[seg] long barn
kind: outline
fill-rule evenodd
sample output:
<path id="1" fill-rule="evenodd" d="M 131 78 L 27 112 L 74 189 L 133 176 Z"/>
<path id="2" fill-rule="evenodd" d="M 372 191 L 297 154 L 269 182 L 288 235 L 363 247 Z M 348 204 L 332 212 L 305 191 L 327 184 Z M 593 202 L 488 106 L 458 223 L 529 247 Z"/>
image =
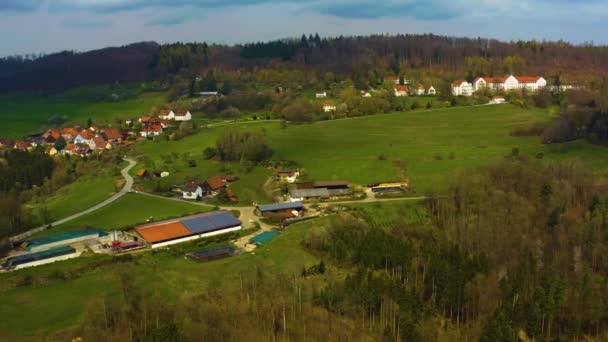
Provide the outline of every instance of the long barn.
<path id="1" fill-rule="evenodd" d="M 208 213 L 184 217 L 177 219 L 163 221 L 142 225 L 135 228 L 135 231 L 153 248 L 157 248 L 202 238 L 226 233 L 242 229 L 241 222 L 231 213 L 227 211 L 216 211 Z"/>

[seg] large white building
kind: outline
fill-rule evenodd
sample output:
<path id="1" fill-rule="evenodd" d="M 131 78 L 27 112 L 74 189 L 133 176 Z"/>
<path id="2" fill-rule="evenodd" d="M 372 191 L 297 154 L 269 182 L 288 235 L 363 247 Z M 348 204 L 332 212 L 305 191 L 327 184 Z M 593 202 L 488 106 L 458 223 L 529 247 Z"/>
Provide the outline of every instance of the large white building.
<path id="1" fill-rule="evenodd" d="M 501 77 L 477 77 L 473 82 L 473 90 L 478 91 L 482 89 L 487 88 L 493 91 L 507 91 L 521 89 L 525 89 L 531 91 L 535 91 L 547 86 L 546 80 L 540 76 L 521 76 L 517 77 L 512 75 Z"/>
<path id="2" fill-rule="evenodd" d="M 535 91 L 541 88 L 543 88 L 547 86 L 547 82 L 543 77 L 537 76 L 519 76 L 521 77 L 517 77 L 518 83 L 519 81 L 520 88 L 525 89 L 532 91 Z"/>
<path id="3" fill-rule="evenodd" d="M 459 80 L 452 83 L 452 94 L 455 96 L 471 96 L 473 92 L 473 85 L 470 83 L 464 80 Z"/>

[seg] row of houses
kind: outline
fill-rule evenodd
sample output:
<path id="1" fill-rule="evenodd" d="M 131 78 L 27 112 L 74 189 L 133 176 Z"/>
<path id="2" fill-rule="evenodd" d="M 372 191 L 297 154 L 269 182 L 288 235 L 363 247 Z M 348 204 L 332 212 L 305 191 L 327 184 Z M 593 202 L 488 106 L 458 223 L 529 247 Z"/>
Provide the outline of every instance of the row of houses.
<path id="1" fill-rule="evenodd" d="M 201 183 L 193 181 L 186 183 L 181 189 L 183 199 L 190 200 L 199 200 L 206 196 L 216 196 L 220 190 L 224 188 L 226 189 L 226 194 L 230 203 L 238 203 L 238 198 L 232 189 L 228 187 L 229 183 L 236 182 L 237 178 L 233 176 L 212 176 Z"/>
<path id="2" fill-rule="evenodd" d="M 455 96 L 472 96 L 475 92 L 486 89 L 494 92 L 501 91 L 521 90 L 523 89 L 534 92 L 547 86 L 547 81 L 541 76 L 519 76 L 510 75 L 502 77 L 476 77 L 472 83 L 462 80 L 454 81 L 452 85 L 452 94 Z"/>
<path id="3" fill-rule="evenodd" d="M 394 88 L 394 95 L 397 97 L 408 96 L 412 95 L 423 96 L 425 95 L 434 96 L 436 95 L 436 89 L 432 85 L 427 89 L 424 85 L 420 84 L 413 89 L 406 85 L 396 85 Z"/>
<path id="4" fill-rule="evenodd" d="M 0 139 L 0 148 L 12 147 L 12 148 L 24 151 L 29 151 L 39 146 L 46 149 L 44 151 L 50 155 L 55 155 L 59 153 L 74 155 L 85 155 L 97 151 L 101 151 L 110 149 L 119 144 L 127 144 L 128 133 L 120 131 L 114 128 L 99 128 L 94 125 L 86 129 L 82 129 L 79 127 L 68 127 L 60 129 L 52 128 L 41 134 L 32 135 L 23 140 L 10 141 L 6 139 Z M 56 147 L 56 142 L 62 139 L 65 141 L 66 145 L 59 151 Z"/>

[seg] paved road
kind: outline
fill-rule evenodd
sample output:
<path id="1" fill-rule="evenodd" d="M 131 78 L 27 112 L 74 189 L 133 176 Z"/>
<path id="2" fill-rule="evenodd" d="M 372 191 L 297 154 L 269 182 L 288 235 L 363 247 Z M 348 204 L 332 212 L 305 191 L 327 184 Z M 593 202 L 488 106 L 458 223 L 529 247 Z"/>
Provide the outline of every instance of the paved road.
<path id="1" fill-rule="evenodd" d="M 122 189 L 111 197 L 104 201 L 96 205 L 85 210 L 60 220 L 50 223 L 53 227 L 75 219 L 101 208 L 117 200 L 131 190 L 134 180 L 129 174 L 129 170 L 136 164 L 135 160 L 128 158 L 123 159 L 129 163 L 128 166 L 121 170 L 121 175 L 125 178 L 126 182 Z M 14 236 L 9 239 L 11 242 L 20 241 L 36 233 L 46 230 L 49 224 L 26 231 L 18 235 Z"/>

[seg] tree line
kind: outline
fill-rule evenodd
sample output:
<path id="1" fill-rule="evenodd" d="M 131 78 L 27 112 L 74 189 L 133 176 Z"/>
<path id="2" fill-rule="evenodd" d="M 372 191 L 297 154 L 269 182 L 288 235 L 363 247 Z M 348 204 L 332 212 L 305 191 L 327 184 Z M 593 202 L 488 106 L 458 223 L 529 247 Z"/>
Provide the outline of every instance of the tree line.
<path id="1" fill-rule="evenodd" d="M 322 38 L 315 34 L 296 39 L 287 39 L 230 46 L 226 45 L 201 43 L 179 43 L 160 45 L 148 42 L 86 52 L 67 51 L 43 56 L 13 56 L 0 59 L 0 91 L 56 91 L 79 86 L 130 82 L 135 83 L 156 80 L 169 83 L 192 84 L 196 77 L 214 70 L 249 72 L 263 68 L 313 73 L 315 79 L 322 80 L 328 72 L 341 79 L 351 78 L 359 88 L 370 84 L 387 75 L 420 76 L 438 79 L 471 78 L 475 76 L 497 76 L 509 73 L 542 75 L 550 77 L 562 77 L 571 82 L 586 82 L 608 71 L 608 48 L 604 46 L 575 45 L 561 41 L 529 41 L 505 42 L 482 38 L 461 38 L 428 34 L 423 35 L 401 34 Z"/>

